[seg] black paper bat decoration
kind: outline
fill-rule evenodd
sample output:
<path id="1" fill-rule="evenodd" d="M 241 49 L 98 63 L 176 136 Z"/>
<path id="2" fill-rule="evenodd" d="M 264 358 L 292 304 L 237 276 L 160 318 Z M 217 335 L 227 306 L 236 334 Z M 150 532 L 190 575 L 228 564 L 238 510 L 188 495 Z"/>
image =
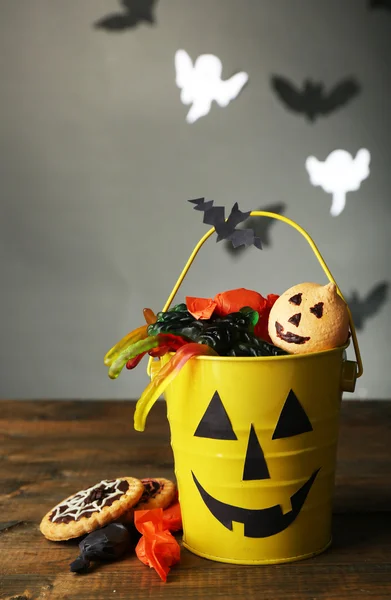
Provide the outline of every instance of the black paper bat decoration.
<path id="1" fill-rule="evenodd" d="M 315 83 L 310 80 L 305 80 L 302 90 L 295 87 L 290 81 L 283 77 L 279 76 L 271 76 L 271 85 L 276 94 L 285 105 L 294 112 L 302 114 L 307 117 L 310 122 L 314 122 L 318 117 L 328 115 L 346 104 L 352 99 L 359 94 L 361 88 L 357 81 L 352 78 L 348 78 L 341 81 L 327 93 L 324 84 L 320 83 Z"/>
<path id="2" fill-rule="evenodd" d="M 263 248 L 269 247 L 273 244 L 271 242 L 270 231 L 273 225 L 277 223 L 278 220 L 260 217 L 250 217 L 244 222 L 244 227 L 248 227 L 254 231 L 255 235 L 261 239 Z M 259 210 L 281 214 L 285 213 L 286 205 L 283 203 L 276 203 L 261 207 L 256 210 Z M 245 248 L 244 246 L 235 248 L 228 240 L 226 243 L 226 248 L 229 253 L 236 257 L 240 256 Z"/>
<path id="3" fill-rule="evenodd" d="M 391 0 L 370 0 L 369 4 L 370 8 L 382 8 L 387 10 L 391 10 Z"/>
<path id="4" fill-rule="evenodd" d="M 155 23 L 155 19 L 152 14 L 152 10 L 157 0 L 120 0 L 125 12 L 112 13 L 101 19 L 94 24 L 95 28 L 104 29 L 108 31 L 123 31 L 127 29 L 133 28 L 143 21 L 147 22 L 151 24 Z"/>
<path id="5" fill-rule="evenodd" d="M 377 314 L 387 300 L 388 295 L 389 283 L 387 282 L 381 282 L 373 287 L 367 295 L 367 296 L 361 299 L 357 291 L 353 291 L 350 298 L 345 298 L 347 302 L 352 314 L 354 324 L 357 330 L 362 330 L 367 319 Z"/>
<path id="6" fill-rule="evenodd" d="M 251 211 L 245 212 L 240 211 L 237 203 L 235 203 L 227 220 L 225 220 L 225 208 L 221 206 L 213 206 L 214 200 L 207 201 L 203 198 L 188 200 L 196 205 L 193 209 L 204 212 L 203 223 L 211 225 L 215 228 L 217 235 L 217 242 L 224 240 L 229 240 L 235 248 L 242 245 L 246 247 L 253 245 L 259 249 L 262 249 L 262 244 L 260 238 L 254 234 L 254 230 L 250 229 L 236 229 L 237 225 L 245 221 L 250 215 Z"/>

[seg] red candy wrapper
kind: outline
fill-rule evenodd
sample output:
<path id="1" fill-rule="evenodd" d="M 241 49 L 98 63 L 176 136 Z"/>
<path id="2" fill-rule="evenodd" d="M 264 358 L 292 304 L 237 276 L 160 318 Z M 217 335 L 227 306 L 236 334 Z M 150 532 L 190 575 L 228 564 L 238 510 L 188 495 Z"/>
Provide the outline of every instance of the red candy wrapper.
<path id="1" fill-rule="evenodd" d="M 137 529 L 142 535 L 135 549 L 137 555 L 141 562 L 152 568 L 154 568 L 162 580 L 166 582 L 170 567 L 180 561 L 180 547 L 178 543 L 169 531 L 164 529 L 163 514 L 163 509 L 159 508 L 157 509 L 135 511 L 134 516 L 134 522 Z"/>
<path id="2" fill-rule="evenodd" d="M 259 320 L 254 329 L 254 334 L 260 338 L 268 342 L 268 343 L 272 343 L 271 339 L 268 332 L 268 325 L 269 315 L 272 307 L 279 296 L 274 294 L 269 294 L 265 300 L 264 298 L 264 305 L 262 309 L 258 311 L 259 315 Z"/>

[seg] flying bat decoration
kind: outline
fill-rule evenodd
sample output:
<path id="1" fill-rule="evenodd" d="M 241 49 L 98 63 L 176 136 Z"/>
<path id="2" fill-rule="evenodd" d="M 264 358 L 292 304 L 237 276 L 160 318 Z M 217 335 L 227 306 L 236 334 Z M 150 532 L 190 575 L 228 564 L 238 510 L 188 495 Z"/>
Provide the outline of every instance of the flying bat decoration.
<path id="1" fill-rule="evenodd" d="M 102 18 L 94 24 L 95 28 L 102 29 L 109 31 L 124 31 L 135 27 L 142 22 L 146 22 L 150 24 L 155 24 L 155 19 L 152 11 L 157 0 L 120 0 L 124 11 L 112 13 Z"/>
<path id="2" fill-rule="evenodd" d="M 199 55 L 194 64 L 188 53 L 180 48 L 175 55 L 176 85 L 181 89 L 180 100 L 185 105 L 192 105 L 186 117 L 187 123 L 191 124 L 209 113 L 213 100 L 221 107 L 225 107 L 236 98 L 248 80 L 248 74 L 244 72 L 237 73 L 227 80 L 222 80 L 222 62 L 216 55 L 209 54 Z"/>
<path id="3" fill-rule="evenodd" d="M 373 287 L 366 296 L 361 297 L 357 291 L 353 291 L 351 295 L 346 299 L 352 314 L 354 324 L 357 330 L 362 330 L 367 320 L 378 313 L 386 302 L 388 297 L 389 286 L 389 282 L 381 282 Z"/>
<path id="4" fill-rule="evenodd" d="M 314 156 L 307 157 L 305 165 L 312 185 L 321 187 L 326 192 L 332 194 L 332 202 L 330 210 L 330 214 L 335 217 L 340 215 L 344 210 L 346 203 L 346 193 L 358 190 L 362 182 L 369 176 L 370 152 L 365 148 L 361 148 L 354 157 L 347 151 L 340 149 L 335 150 L 330 153 L 325 161 L 320 161 Z"/>
<path id="5" fill-rule="evenodd" d="M 271 77 L 271 84 L 274 91 L 284 105 L 294 112 L 304 115 L 312 124 L 319 116 L 327 116 L 345 105 L 358 95 L 361 89 L 357 81 L 352 78 L 348 78 L 341 81 L 333 88 L 327 92 L 323 83 L 316 83 L 308 79 L 304 81 L 302 89 L 297 88 L 294 84 L 284 77 L 275 75 Z"/>
<path id="6" fill-rule="evenodd" d="M 207 201 L 203 198 L 188 200 L 195 205 L 194 209 L 200 211 L 204 212 L 203 223 L 211 225 L 215 228 L 217 235 L 217 242 L 224 240 L 231 242 L 234 248 L 241 246 L 247 247 L 253 245 L 258 249 L 262 249 L 262 244 L 260 239 L 255 233 L 253 229 L 236 229 L 236 226 L 248 219 L 251 211 L 245 212 L 240 211 L 237 203 L 235 203 L 227 219 L 225 219 L 225 208 L 221 206 L 213 206 L 214 200 Z"/>
<path id="7" fill-rule="evenodd" d="M 369 5 L 369 7 L 374 9 L 381 8 L 391 11 L 391 0 L 370 0 Z"/>
<path id="8" fill-rule="evenodd" d="M 263 249 L 272 246 L 271 233 L 272 226 L 277 223 L 278 220 L 264 217 L 250 217 L 243 223 L 244 227 L 252 229 L 257 237 L 261 240 Z M 257 210 L 280 214 L 284 214 L 286 207 L 286 203 L 276 203 L 260 207 Z M 245 246 L 235 247 L 227 240 L 226 242 L 226 249 L 233 257 L 239 257 L 245 248 Z"/>

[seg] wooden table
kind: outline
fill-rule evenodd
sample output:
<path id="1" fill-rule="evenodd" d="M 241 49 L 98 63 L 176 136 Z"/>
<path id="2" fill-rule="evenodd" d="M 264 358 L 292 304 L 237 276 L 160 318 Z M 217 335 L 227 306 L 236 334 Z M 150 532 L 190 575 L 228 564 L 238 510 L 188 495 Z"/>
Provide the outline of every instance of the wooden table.
<path id="1" fill-rule="evenodd" d="M 69 564 L 78 554 L 77 540 L 64 543 L 48 542 L 39 531 L 39 522 L 47 511 L 65 497 L 104 478 L 113 478 L 124 475 L 173 477 L 173 462 L 164 402 L 152 409 L 145 434 L 136 433 L 132 427 L 134 406 L 132 402 L 60 401 L 0 401 L 0 599 L 25 600 L 67 599 L 71 600 L 164 598 L 181 600 L 222 598 L 228 600 L 332 600 L 356 599 L 391 600 L 391 402 L 361 402 L 347 401 L 343 403 L 334 520 L 334 543 L 330 550 L 315 558 L 291 564 L 253 567 L 221 564 L 202 559 L 183 549 L 180 564 L 172 569 L 166 584 L 160 581 L 156 572 L 143 565 L 133 553 L 119 561 L 102 565 L 82 577 L 69 572 Z"/>

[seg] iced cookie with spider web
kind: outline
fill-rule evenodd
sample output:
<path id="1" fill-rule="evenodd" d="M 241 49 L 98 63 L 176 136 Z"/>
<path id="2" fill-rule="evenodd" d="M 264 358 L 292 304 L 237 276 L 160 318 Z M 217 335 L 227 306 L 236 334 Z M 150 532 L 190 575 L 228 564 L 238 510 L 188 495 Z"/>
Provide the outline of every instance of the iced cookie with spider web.
<path id="1" fill-rule="evenodd" d="M 104 526 L 118 519 L 138 503 L 145 490 L 143 483 L 137 479 L 129 476 L 110 480 L 103 480 L 95 485 L 80 491 L 67 498 L 58 504 L 45 515 L 40 524 L 40 530 L 47 539 L 54 541 L 61 541 L 79 537 Z"/>

